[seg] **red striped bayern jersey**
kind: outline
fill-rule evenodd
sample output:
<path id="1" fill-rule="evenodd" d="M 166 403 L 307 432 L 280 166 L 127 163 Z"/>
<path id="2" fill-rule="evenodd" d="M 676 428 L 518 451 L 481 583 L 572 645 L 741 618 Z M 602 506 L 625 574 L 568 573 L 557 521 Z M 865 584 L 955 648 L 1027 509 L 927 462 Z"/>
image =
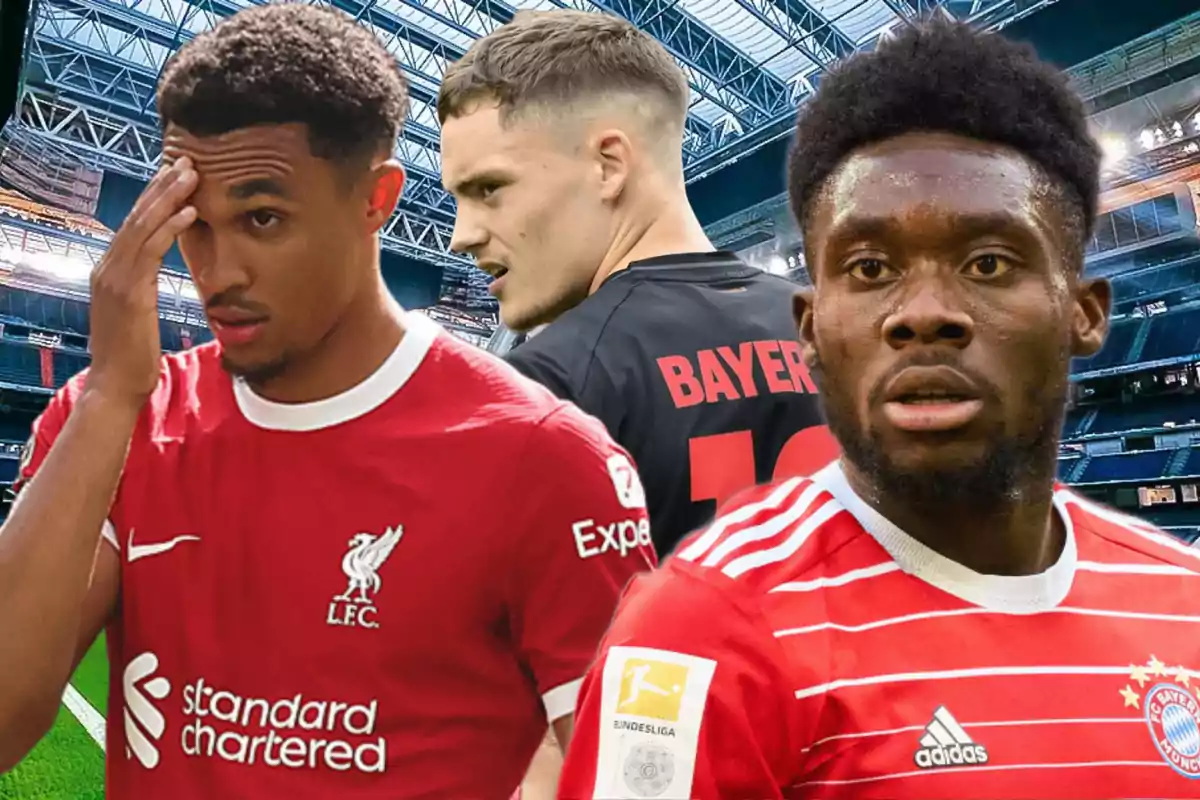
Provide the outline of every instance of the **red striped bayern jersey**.
<path id="1" fill-rule="evenodd" d="M 707 529 L 691 537 L 661 570 L 638 580 L 627 593 L 581 695 L 576 731 L 559 790 L 562 798 L 1007 798 L 1200 798 L 1200 554 L 1143 523 L 1057 487 L 1053 504 L 1066 529 L 1066 543 L 1057 563 L 1039 575 L 1013 576 L 980 575 L 932 551 L 896 527 L 856 496 L 836 463 L 816 475 L 758 488 L 734 503 Z"/>

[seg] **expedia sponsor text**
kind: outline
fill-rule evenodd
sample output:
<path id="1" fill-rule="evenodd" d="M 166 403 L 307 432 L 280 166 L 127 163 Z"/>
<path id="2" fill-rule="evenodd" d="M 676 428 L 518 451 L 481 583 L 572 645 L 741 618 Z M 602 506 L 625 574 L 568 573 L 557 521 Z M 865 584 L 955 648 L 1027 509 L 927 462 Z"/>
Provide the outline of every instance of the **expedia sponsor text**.
<path id="1" fill-rule="evenodd" d="M 608 524 L 597 524 L 593 519 L 586 519 L 573 523 L 572 528 L 579 556 L 583 560 L 613 550 L 618 551 L 622 557 L 641 546 L 649 547 L 651 543 L 649 520 L 643 518 L 636 521 L 627 519 Z"/>

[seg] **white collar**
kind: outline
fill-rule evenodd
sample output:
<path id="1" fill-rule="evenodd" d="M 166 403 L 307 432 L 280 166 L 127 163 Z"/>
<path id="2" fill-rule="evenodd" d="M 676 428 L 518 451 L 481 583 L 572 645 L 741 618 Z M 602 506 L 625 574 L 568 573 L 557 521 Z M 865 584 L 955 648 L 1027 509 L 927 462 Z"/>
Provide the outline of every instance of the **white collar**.
<path id="1" fill-rule="evenodd" d="M 378 369 L 359 384 L 338 395 L 314 402 L 291 404 L 273 402 L 258 395 L 241 379 L 234 379 L 233 390 L 238 408 L 248 421 L 262 429 L 297 432 L 317 430 L 334 426 L 360 417 L 376 409 L 399 391 L 419 367 L 440 332 L 436 323 L 420 313 L 405 313 L 402 319 L 406 330 L 398 345 Z"/>
<path id="2" fill-rule="evenodd" d="M 1064 504 L 1062 493 L 1056 492 L 1053 499 L 1054 509 L 1064 524 L 1066 541 L 1058 561 L 1042 573 L 1020 576 L 989 575 L 978 573 L 938 553 L 915 539 L 886 518 L 855 493 L 848 482 L 839 461 L 835 461 L 811 477 L 813 481 L 828 491 L 888 553 L 903 571 L 969 603 L 1000 612 L 1018 614 L 1036 613 L 1057 607 L 1065 599 L 1073 583 L 1077 562 L 1076 538 L 1071 517 Z"/>

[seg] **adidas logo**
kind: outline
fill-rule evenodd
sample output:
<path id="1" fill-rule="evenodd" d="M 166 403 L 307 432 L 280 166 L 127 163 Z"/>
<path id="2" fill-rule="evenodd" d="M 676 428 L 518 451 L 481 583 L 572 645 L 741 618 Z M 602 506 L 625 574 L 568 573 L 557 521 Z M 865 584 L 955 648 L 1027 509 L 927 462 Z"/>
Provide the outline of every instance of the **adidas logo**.
<path id="1" fill-rule="evenodd" d="M 920 747 L 914 755 L 915 764 L 922 769 L 934 769 L 939 767 L 984 764 L 988 762 L 988 754 L 985 747 L 974 742 L 945 707 L 941 706 L 936 710 L 919 743 Z"/>

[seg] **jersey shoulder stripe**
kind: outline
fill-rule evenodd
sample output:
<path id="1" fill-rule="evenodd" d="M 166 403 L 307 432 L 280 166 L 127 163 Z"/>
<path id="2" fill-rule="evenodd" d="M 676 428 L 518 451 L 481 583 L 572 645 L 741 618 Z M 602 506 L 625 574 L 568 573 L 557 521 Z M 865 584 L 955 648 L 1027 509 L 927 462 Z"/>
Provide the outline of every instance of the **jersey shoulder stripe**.
<path id="1" fill-rule="evenodd" d="M 685 542 L 675 558 L 703 568 L 715 570 L 732 579 L 741 579 L 761 568 L 793 561 L 804 552 L 805 545 L 816 537 L 830 520 L 846 510 L 823 487 L 806 478 L 796 477 L 783 482 L 754 488 L 735 498 L 709 527 Z"/>
<path id="2" fill-rule="evenodd" d="M 1191 572 L 1200 573 L 1200 551 L 1181 542 L 1152 524 L 1098 503 L 1065 488 L 1059 488 L 1056 492 L 1057 499 L 1067 508 L 1075 524 L 1093 534 L 1116 544 L 1130 549 L 1148 558 L 1186 569 Z"/>
<path id="3" fill-rule="evenodd" d="M 799 495 L 807 481 L 803 478 L 797 477 L 781 483 L 757 486 L 742 492 L 720 509 L 716 518 L 711 524 L 684 541 L 675 557 L 685 561 L 698 562 L 728 535 L 748 526 L 752 526 L 759 520 L 772 517 Z"/>

